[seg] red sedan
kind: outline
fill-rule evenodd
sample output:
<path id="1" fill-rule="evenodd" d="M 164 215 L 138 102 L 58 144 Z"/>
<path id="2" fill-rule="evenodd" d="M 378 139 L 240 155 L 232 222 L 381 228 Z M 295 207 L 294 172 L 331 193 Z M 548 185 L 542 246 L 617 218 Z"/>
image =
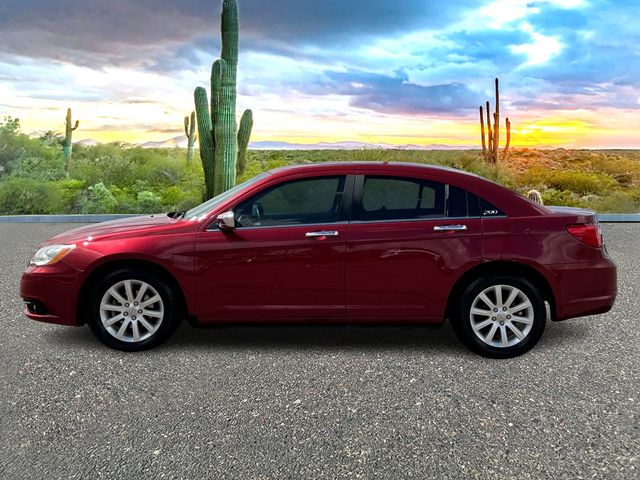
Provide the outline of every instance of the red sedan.
<path id="1" fill-rule="evenodd" d="M 535 345 L 542 335 L 549 311 L 552 321 L 610 311 L 616 296 L 616 267 L 607 254 L 595 213 L 586 210 L 542 206 L 483 178 L 452 169 L 406 164 L 346 163 L 288 167 L 264 173 L 187 212 L 139 217 L 81 227 L 51 238 L 36 252 L 20 283 L 28 318 L 66 325 L 88 325 L 102 342 L 116 349 L 132 351 L 152 348 L 168 338 L 183 318 L 198 326 L 238 323 L 301 322 L 375 322 L 440 324 L 449 317 L 462 343 L 481 355 L 503 358 L 522 354 Z"/>

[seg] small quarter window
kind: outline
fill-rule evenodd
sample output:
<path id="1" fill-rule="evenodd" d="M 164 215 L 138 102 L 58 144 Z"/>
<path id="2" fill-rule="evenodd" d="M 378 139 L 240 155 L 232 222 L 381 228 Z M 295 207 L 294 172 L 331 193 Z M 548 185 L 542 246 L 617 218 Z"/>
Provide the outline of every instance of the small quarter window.
<path id="1" fill-rule="evenodd" d="M 504 212 L 499 209 L 495 206 L 489 202 L 482 198 L 468 192 L 469 216 L 474 217 L 488 217 L 505 216 Z"/>

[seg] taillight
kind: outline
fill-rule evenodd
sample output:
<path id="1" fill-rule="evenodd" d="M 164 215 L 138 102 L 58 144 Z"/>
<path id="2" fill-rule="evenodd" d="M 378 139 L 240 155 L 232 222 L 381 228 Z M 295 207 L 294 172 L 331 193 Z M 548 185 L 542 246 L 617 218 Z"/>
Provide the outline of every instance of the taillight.
<path id="1" fill-rule="evenodd" d="M 568 225 L 566 228 L 569 233 L 578 240 L 585 244 L 595 248 L 599 248 L 603 245 L 601 232 L 599 227 L 597 224 L 589 223 L 587 224 L 578 224 Z"/>

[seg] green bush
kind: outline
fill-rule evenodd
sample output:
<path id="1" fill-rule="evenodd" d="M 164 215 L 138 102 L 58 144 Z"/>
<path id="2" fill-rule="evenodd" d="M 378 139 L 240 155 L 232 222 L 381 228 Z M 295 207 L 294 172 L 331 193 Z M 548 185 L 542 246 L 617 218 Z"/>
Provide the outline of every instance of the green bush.
<path id="1" fill-rule="evenodd" d="M 24 156 L 11 163 L 11 173 L 13 176 L 37 179 L 46 181 L 53 180 L 59 180 L 65 177 L 64 160 L 63 155 L 47 152 L 47 156 Z"/>
<path id="2" fill-rule="evenodd" d="M 89 187 L 85 192 L 85 197 L 81 207 L 81 214 L 116 213 L 118 203 L 109 189 L 101 182 Z"/>
<path id="3" fill-rule="evenodd" d="M 80 213 L 83 200 L 83 195 L 85 184 L 84 182 L 78 180 L 66 179 L 55 183 L 59 195 L 62 208 L 58 213 L 65 213 L 69 214 Z"/>
<path id="4" fill-rule="evenodd" d="M 0 214 L 49 214 L 60 213 L 63 209 L 63 196 L 57 184 L 53 182 L 44 182 L 33 179 L 10 177 L 0 182 Z"/>
<path id="5" fill-rule="evenodd" d="M 561 191 L 570 191 L 580 195 L 607 193 L 612 189 L 616 187 L 617 183 L 610 175 L 598 172 L 587 172 L 571 170 L 550 170 L 537 167 L 526 172 L 518 179 L 519 183 L 535 189 L 542 190 L 546 188 L 551 188 Z"/>
<path id="6" fill-rule="evenodd" d="M 159 213 L 162 211 L 161 202 L 161 197 L 157 196 L 152 192 L 148 191 L 142 191 L 137 194 L 137 211 L 140 213 Z"/>
<path id="7" fill-rule="evenodd" d="M 610 195 L 599 199 L 594 203 L 593 207 L 597 212 L 618 213 L 640 213 L 640 193 L 636 192 L 614 192 Z"/>
<path id="8" fill-rule="evenodd" d="M 579 195 L 567 190 L 562 191 L 550 188 L 541 192 L 544 205 L 562 206 L 581 207 L 586 206 Z"/>

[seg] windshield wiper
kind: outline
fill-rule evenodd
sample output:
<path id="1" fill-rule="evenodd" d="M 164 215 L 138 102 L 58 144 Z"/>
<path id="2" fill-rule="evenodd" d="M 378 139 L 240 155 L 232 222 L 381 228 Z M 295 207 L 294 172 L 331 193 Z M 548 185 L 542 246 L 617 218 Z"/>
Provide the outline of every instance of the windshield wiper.
<path id="1" fill-rule="evenodd" d="M 183 219 L 187 212 L 185 209 L 185 211 L 181 211 L 171 212 L 166 215 L 170 217 L 170 218 L 177 219 Z"/>

